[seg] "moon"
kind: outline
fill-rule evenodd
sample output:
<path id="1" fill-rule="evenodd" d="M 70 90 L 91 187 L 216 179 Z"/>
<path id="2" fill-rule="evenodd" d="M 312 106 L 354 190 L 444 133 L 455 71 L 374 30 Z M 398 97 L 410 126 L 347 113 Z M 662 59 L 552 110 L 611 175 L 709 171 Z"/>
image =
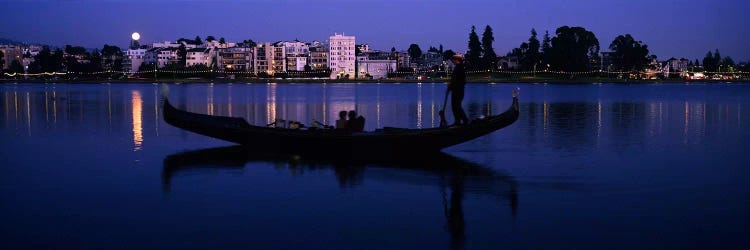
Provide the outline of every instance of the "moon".
<path id="1" fill-rule="evenodd" d="M 134 40 L 139 40 L 140 38 L 140 34 L 138 32 L 134 32 L 133 34 L 132 32 L 131 38 Z"/>

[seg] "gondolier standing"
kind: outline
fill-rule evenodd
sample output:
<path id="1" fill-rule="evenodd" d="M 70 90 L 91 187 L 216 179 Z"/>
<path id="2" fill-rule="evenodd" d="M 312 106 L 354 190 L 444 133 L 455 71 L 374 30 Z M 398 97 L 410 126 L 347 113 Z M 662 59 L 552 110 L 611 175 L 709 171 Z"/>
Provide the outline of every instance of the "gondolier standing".
<path id="1" fill-rule="evenodd" d="M 462 107 L 462 103 L 464 96 L 464 90 L 466 82 L 466 78 L 465 71 L 463 63 L 463 57 L 457 54 L 452 56 L 452 61 L 455 66 L 449 83 L 447 91 L 451 93 L 451 105 L 454 118 L 454 126 L 459 125 L 463 125 L 468 124 L 469 120 L 466 115 Z"/>

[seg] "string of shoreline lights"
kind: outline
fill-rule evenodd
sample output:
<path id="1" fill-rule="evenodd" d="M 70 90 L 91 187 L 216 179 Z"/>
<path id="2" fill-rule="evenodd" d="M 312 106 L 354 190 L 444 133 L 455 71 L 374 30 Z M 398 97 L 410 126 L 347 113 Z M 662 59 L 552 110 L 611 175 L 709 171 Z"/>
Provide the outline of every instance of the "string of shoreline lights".
<path id="1" fill-rule="evenodd" d="M 91 75 L 114 74 L 123 74 L 128 75 L 162 73 L 177 74 L 196 74 L 207 73 L 247 75 L 254 75 L 258 76 L 264 73 L 270 76 L 277 74 L 282 75 L 318 75 L 331 73 L 329 70 L 295 71 L 265 71 L 261 72 L 245 71 L 209 70 L 164 70 L 154 69 L 156 70 L 134 71 L 116 71 L 112 70 L 92 72 L 74 72 L 70 71 L 62 72 L 19 73 L 2 73 L 6 76 L 14 77 L 17 76 L 40 76 L 44 75 L 48 76 L 61 75 Z M 528 71 L 496 70 L 476 70 L 465 72 L 468 74 L 480 74 L 484 73 L 499 74 L 522 75 L 547 74 L 564 75 L 573 76 L 580 75 L 595 74 L 599 73 L 604 74 L 648 74 L 645 72 L 619 71 L 610 71 L 598 70 L 569 72 L 563 71 L 552 71 L 548 70 Z M 414 75 L 436 73 L 445 73 L 449 76 L 451 72 L 442 70 L 416 70 L 412 71 L 392 71 L 387 73 L 397 75 Z M 741 75 L 750 74 L 750 72 L 739 71 L 729 72 L 725 71 L 721 72 L 711 72 L 687 71 L 685 72 L 668 72 L 670 75 L 698 73 L 709 74 L 736 74 Z M 660 72 L 654 72 L 650 74 L 664 74 Z"/>

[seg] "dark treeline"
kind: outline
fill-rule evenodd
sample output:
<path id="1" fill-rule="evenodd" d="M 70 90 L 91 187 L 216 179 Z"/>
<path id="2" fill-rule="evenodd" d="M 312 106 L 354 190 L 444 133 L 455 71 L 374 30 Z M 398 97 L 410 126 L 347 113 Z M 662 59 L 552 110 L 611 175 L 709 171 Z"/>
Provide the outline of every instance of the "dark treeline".
<path id="1" fill-rule="evenodd" d="M 630 33 L 617 36 L 609 45 L 611 65 L 601 66 L 602 60 L 600 53 L 600 42 L 594 33 L 582 27 L 574 27 L 564 26 L 557 28 L 552 36 L 546 31 L 540 43 L 536 29 L 531 29 L 531 35 L 529 39 L 507 53 L 506 58 L 511 61 L 516 62 L 517 66 L 513 67 L 501 64 L 495 64 L 497 58 L 491 45 L 494 39 L 491 27 L 487 25 L 480 41 L 473 25 L 468 40 L 468 50 L 466 54 L 467 66 L 470 70 L 484 70 L 496 67 L 507 70 L 534 71 L 544 70 L 578 72 L 594 70 L 639 72 L 647 69 L 657 56 L 650 53 L 647 45 L 641 41 L 636 40 Z M 738 65 L 729 57 L 722 57 L 717 49 L 713 54 L 710 50 L 703 60 L 702 65 L 696 58 L 694 64 L 691 59 L 688 66 L 694 71 L 703 70 L 711 72 L 718 71 L 726 71 L 749 70 L 747 61 Z"/>

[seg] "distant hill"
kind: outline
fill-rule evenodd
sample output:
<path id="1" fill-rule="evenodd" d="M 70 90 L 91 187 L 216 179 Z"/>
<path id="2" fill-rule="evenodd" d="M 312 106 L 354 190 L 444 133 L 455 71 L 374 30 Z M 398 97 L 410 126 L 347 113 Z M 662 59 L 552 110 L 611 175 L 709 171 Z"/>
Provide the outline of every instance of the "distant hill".
<path id="1" fill-rule="evenodd" d="M 45 46 L 45 44 L 35 43 L 29 43 L 21 42 L 5 38 L 0 38 L 0 45 L 34 45 Z"/>
<path id="2" fill-rule="evenodd" d="M 16 41 L 9 39 L 4 38 L 0 38 L 0 44 L 7 45 L 23 45 L 24 43 Z"/>

